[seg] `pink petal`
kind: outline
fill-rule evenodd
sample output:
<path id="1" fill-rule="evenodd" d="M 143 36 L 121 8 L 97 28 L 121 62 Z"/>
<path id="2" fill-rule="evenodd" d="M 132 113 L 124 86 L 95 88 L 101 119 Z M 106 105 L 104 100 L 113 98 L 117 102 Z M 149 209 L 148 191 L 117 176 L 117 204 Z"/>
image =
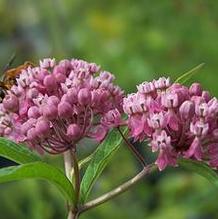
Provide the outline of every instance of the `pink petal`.
<path id="1" fill-rule="evenodd" d="M 168 112 L 166 116 L 167 118 L 167 122 L 169 126 L 172 130 L 177 131 L 179 130 L 179 121 L 175 113 L 171 112 Z"/>
<path id="2" fill-rule="evenodd" d="M 186 158 L 191 158 L 192 156 L 198 160 L 201 160 L 202 156 L 201 145 L 199 138 L 196 137 L 193 141 L 190 147 L 185 153 L 186 154 L 184 154 Z"/>

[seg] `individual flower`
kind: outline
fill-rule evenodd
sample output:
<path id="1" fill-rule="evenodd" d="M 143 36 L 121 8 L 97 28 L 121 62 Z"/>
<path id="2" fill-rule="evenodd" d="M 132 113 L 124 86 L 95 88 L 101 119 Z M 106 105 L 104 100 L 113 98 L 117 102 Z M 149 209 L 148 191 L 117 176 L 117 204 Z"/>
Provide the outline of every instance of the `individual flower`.
<path id="1" fill-rule="evenodd" d="M 122 122 L 121 115 L 122 111 L 123 91 L 113 83 L 115 78 L 111 73 L 101 70 L 97 64 L 75 59 L 69 60 L 62 60 L 58 63 L 53 59 L 45 59 L 40 62 L 38 67 L 30 67 L 22 72 L 16 80 L 16 84 L 8 92 L 0 106 L 0 136 L 4 136 L 13 140 L 19 143 L 25 143 L 31 147 L 40 150 L 42 149 L 51 153 L 61 153 L 73 147 L 83 138 L 92 138 L 98 141 L 102 141 L 107 134 L 110 128 L 119 126 Z"/>
<path id="2" fill-rule="evenodd" d="M 139 140 L 141 141 L 146 140 L 150 145 L 153 152 L 158 152 L 156 163 L 160 170 L 163 170 L 167 165 L 175 166 L 178 158 L 180 157 L 198 160 L 206 162 L 214 168 L 218 168 L 218 102 L 216 98 L 212 98 L 208 91 L 203 91 L 200 84 L 196 83 L 192 84 L 190 88 L 177 83 L 170 84 L 169 78 L 162 78 L 148 82 L 144 82 L 137 86 L 138 91 L 125 97 L 123 103 L 123 110 L 128 116 L 127 123 L 130 130 L 130 135 L 135 141 Z"/>

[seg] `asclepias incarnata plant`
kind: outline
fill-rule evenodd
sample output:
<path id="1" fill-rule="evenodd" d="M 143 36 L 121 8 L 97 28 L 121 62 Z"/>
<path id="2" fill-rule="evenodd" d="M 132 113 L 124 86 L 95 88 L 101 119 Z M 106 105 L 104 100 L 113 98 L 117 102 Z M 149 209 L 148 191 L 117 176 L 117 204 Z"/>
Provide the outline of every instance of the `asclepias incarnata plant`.
<path id="1" fill-rule="evenodd" d="M 156 80 L 138 85 L 136 93 L 125 95 L 123 90 L 118 86 L 114 84 L 114 75 L 101 69 L 97 64 L 75 59 L 69 60 L 62 60 L 56 64 L 55 59 L 45 59 L 36 67 L 30 67 L 22 72 L 16 80 L 16 84 L 11 87 L 0 105 L 0 155 L 12 160 L 20 165 L 0 169 L 0 182 L 31 178 L 37 178 L 44 179 L 55 185 L 63 195 L 68 204 L 68 219 L 78 218 L 84 212 L 110 200 L 129 189 L 149 173 L 156 170 L 162 171 L 168 166 L 183 166 L 205 176 L 217 186 L 218 175 L 212 170 L 218 168 L 218 102 L 216 98 L 211 96 L 208 91 L 203 90 L 200 84 L 195 83 L 188 87 L 183 84 L 200 66 L 181 76 L 176 82 L 172 83 L 169 78 L 162 77 Z M 110 159 L 117 150 L 123 140 L 142 165 L 142 170 L 133 178 L 107 193 L 93 200 L 87 201 L 91 190 L 94 184 L 103 171 Z M 85 138 L 92 139 L 98 145 L 96 151 L 82 161 L 78 160 L 79 143 Z M 144 145 L 150 147 L 152 152 L 156 152 L 157 156 L 155 163 L 146 164 L 143 157 L 130 142 L 129 138 L 140 142 Z M 65 173 L 42 160 L 44 153 L 64 155 Z M 81 169 L 84 162 L 89 165 L 82 176 Z"/>

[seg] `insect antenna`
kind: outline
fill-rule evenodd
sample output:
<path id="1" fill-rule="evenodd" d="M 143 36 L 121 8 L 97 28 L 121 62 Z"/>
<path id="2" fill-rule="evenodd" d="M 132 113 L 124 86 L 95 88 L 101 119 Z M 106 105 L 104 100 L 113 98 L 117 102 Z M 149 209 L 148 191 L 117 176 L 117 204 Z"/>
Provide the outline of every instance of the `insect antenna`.
<path id="1" fill-rule="evenodd" d="M 3 72 L 7 71 L 10 67 L 14 61 L 16 57 L 16 52 L 14 52 L 10 58 L 9 61 L 4 67 L 2 71 Z"/>

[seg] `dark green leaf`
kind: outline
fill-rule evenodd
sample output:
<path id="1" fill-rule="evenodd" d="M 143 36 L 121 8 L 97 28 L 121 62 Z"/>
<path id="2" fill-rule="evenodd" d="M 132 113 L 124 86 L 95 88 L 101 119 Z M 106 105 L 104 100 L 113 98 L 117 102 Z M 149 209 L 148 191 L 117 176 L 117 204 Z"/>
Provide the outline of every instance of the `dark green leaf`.
<path id="1" fill-rule="evenodd" d="M 39 156 L 35 153 L 25 146 L 20 144 L 16 144 L 16 143 L 9 140 L 5 138 L 0 137 L 0 156 L 2 156 L 9 159 L 14 161 L 20 164 L 32 162 L 41 160 Z"/>
<path id="2" fill-rule="evenodd" d="M 190 170 L 204 177 L 209 181 L 215 185 L 218 186 L 218 177 L 217 173 L 213 170 L 207 165 L 201 162 L 197 161 L 184 159 L 180 159 L 178 164 L 186 169 Z"/>
<path id="3" fill-rule="evenodd" d="M 81 183 L 81 202 L 84 203 L 88 197 L 89 194 L 94 184 L 108 163 L 114 154 L 118 149 L 122 141 L 122 138 L 118 130 L 112 130 L 108 135 L 106 139 L 101 143 L 92 157 L 89 165 L 87 169 L 86 170 Z M 126 129 L 123 131 L 124 135 L 127 131 L 127 129 Z"/>
<path id="4" fill-rule="evenodd" d="M 57 168 L 42 162 L 32 162 L 34 163 L 30 163 L 17 166 L 13 166 L 0 169 L 0 183 L 12 181 L 17 180 L 33 178 L 36 179 L 43 179 L 48 181 L 56 186 L 70 203 L 73 203 L 74 199 L 74 191 L 73 186 L 66 176 L 58 169 Z"/>
<path id="5" fill-rule="evenodd" d="M 176 83 L 184 84 L 185 83 L 193 77 L 193 75 L 197 73 L 199 69 L 203 67 L 204 65 L 204 63 L 201 63 L 201 64 L 195 67 L 182 75 L 178 78 L 177 79 L 175 82 Z"/>

